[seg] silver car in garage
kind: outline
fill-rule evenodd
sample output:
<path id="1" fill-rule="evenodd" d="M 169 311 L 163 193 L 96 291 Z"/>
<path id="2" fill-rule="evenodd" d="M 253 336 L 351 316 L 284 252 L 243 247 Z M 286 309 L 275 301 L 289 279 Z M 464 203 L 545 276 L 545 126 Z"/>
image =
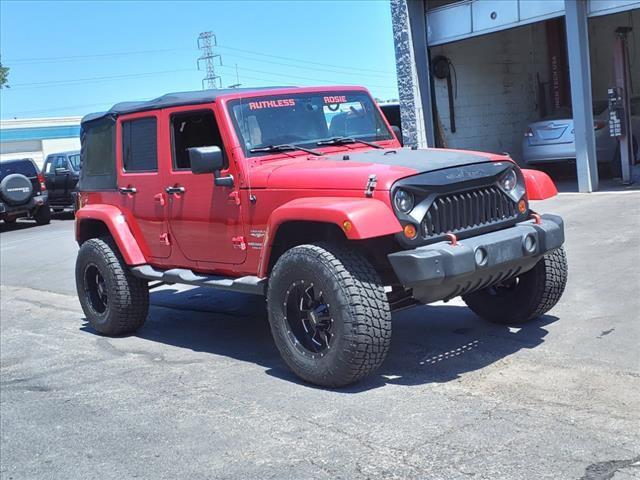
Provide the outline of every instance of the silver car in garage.
<path id="1" fill-rule="evenodd" d="M 522 145 L 524 162 L 528 164 L 535 164 L 568 161 L 576 159 L 574 123 L 569 110 L 561 111 L 543 120 L 529 124 L 525 131 Z M 609 113 L 607 101 L 595 101 L 593 107 L 597 157 L 599 163 L 611 164 L 619 159 L 618 139 L 609 136 Z M 640 137 L 640 97 L 634 97 L 631 101 L 631 113 L 633 138 L 634 164 L 640 160 L 640 154 L 638 144 Z"/>

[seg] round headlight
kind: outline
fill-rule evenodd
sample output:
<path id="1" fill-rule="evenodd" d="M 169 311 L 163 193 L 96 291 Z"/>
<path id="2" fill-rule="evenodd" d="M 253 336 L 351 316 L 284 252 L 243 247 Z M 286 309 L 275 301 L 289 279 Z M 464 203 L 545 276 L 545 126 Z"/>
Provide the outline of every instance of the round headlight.
<path id="1" fill-rule="evenodd" d="M 402 189 L 398 189 L 394 195 L 394 204 L 397 210 L 405 214 L 409 213 L 413 209 L 414 205 L 414 198 L 413 194 Z"/>
<path id="2" fill-rule="evenodd" d="M 503 189 L 507 192 L 512 191 L 517 185 L 517 176 L 514 170 L 510 169 L 500 180 L 500 184 Z"/>

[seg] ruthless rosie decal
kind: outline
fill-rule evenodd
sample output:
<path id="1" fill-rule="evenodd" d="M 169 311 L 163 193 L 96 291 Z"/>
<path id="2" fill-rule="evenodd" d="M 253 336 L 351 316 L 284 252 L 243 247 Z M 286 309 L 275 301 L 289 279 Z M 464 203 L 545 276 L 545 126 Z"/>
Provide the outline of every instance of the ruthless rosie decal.
<path id="1" fill-rule="evenodd" d="M 249 102 L 249 109 L 254 110 L 266 108 L 273 108 L 290 107 L 295 106 L 295 99 L 280 99 L 278 100 L 271 100 L 265 101 Z"/>
<path id="2" fill-rule="evenodd" d="M 346 103 L 347 101 L 346 96 L 325 96 L 324 99 L 324 103 L 327 104 Z"/>

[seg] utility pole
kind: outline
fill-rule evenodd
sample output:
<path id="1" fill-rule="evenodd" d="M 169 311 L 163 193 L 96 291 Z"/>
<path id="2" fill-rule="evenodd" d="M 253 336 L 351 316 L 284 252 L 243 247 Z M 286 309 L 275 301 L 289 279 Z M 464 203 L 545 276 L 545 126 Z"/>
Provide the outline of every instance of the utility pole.
<path id="1" fill-rule="evenodd" d="M 197 60 L 198 69 L 201 70 L 200 62 L 204 60 L 205 64 L 206 75 L 202 82 L 202 88 L 205 89 L 205 81 L 208 89 L 216 89 L 221 87 L 221 76 L 217 75 L 215 71 L 214 61 L 217 58 L 222 66 L 221 56 L 214 53 L 214 47 L 217 46 L 217 42 L 215 34 L 209 31 L 200 33 L 197 40 L 198 49 L 202 51 L 202 55 Z"/>

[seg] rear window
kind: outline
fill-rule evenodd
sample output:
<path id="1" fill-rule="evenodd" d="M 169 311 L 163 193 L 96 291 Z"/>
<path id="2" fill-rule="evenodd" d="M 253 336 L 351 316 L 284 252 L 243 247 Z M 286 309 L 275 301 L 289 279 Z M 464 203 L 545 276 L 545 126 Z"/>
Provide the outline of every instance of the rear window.
<path id="1" fill-rule="evenodd" d="M 37 172 L 35 167 L 33 163 L 29 160 L 15 160 L 13 161 L 6 161 L 0 162 L 0 178 L 3 178 L 9 175 L 14 173 L 21 174 L 28 177 L 32 177 L 37 176 Z"/>
<path id="2" fill-rule="evenodd" d="M 145 118 L 127 121 L 122 122 L 123 167 L 126 172 L 153 171 L 157 171 L 157 126 L 156 117 L 151 118 Z"/>
<path id="3" fill-rule="evenodd" d="M 114 144 L 112 126 L 108 119 L 92 122 L 87 127 L 83 136 L 83 150 L 82 154 L 85 160 L 85 164 L 84 173 L 89 176 L 95 176 L 110 175 L 114 170 L 113 156 Z"/>

